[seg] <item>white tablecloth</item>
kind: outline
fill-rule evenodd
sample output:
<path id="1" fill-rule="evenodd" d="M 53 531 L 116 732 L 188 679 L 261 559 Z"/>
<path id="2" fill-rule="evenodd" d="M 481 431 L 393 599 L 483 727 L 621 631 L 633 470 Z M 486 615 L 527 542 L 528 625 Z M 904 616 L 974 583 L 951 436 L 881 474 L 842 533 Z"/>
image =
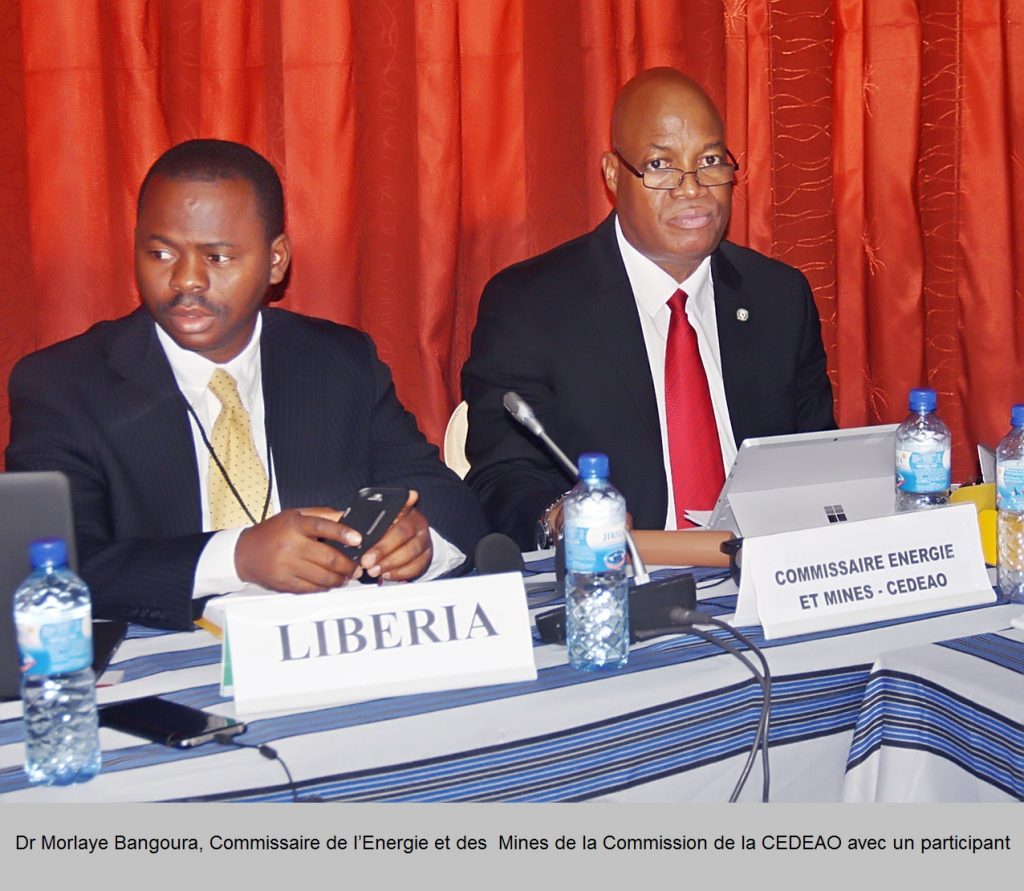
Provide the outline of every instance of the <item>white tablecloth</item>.
<path id="1" fill-rule="evenodd" d="M 272 744 L 290 769 L 302 795 L 328 800 L 449 801 L 560 801 L 592 799 L 622 801 L 727 801 L 746 757 L 759 714 L 760 690 L 741 663 L 696 637 L 685 635 L 633 646 L 627 669 L 603 675 L 569 670 L 564 647 L 538 644 L 535 651 L 539 676 L 536 682 L 387 699 L 253 720 L 240 742 Z M 772 801 L 841 801 L 849 751 L 869 680 L 884 653 L 1006 629 L 1021 607 L 999 605 L 872 628 L 774 642 L 764 647 L 773 675 L 771 750 Z M 100 775 L 84 785 L 61 788 L 32 788 L 24 781 L 20 703 L 0 703 L 0 797 L 4 801 L 292 800 L 282 766 L 251 751 L 208 744 L 194 750 L 173 750 L 107 729 L 100 731 L 105 765 Z M 99 690 L 101 703 L 158 693 L 197 707 L 230 714 L 232 704 L 218 695 L 219 642 L 206 632 L 157 634 L 137 630 L 117 652 L 110 671 L 124 673 L 121 683 Z M 849 797 L 869 797 L 867 773 L 870 763 L 856 767 L 844 790 Z M 736 599 L 722 586 L 705 590 L 707 608 L 729 613 Z M 740 800 L 760 799 L 760 766 L 755 766 Z M 981 661 L 966 659 L 966 673 L 987 671 Z M 759 629 L 743 629 L 762 644 Z M 949 787 L 945 794 L 957 797 L 961 787 Z M 978 690 L 994 686 L 981 678 Z M 902 790 L 913 798 L 913 785 Z"/>
<path id="2" fill-rule="evenodd" d="M 1024 800 L 1024 632 L 1014 629 L 947 640 L 942 643 L 882 653 L 871 669 L 849 756 L 843 797 L 849 801 L 978 801 L 987 802 Z"/>

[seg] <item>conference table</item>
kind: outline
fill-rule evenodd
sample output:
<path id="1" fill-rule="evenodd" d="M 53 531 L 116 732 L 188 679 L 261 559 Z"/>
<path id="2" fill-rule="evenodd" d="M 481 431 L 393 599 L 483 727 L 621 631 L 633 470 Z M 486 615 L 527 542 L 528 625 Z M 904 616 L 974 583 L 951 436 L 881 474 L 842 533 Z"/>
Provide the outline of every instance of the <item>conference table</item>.
<path id="1" fill-rule="evenodd" d="M 746 763 L 761 711 L 761 687 L 739 661 L 699 635 L 677 634 L 633 645 L 626 669 L 608 672 L 578 672 L 567 667 L 565 646 L 535 642 L 536 681 L 397 697 L 255 717 L 239 740 L 246 748 L 211 743 L 187 751 L 165 747 L 102 728 L 103 770 L 87 784 L 55 788 L 30 787 L 25 780 L 20 702 L 0 702 L 0 802 L 238 801 L 549 802 L 559 801 L 707 802 L 728 800 Z M 770 800 L 774 802 L 861 801 L 1024 801 L 1024 632 L 1010 625 L 1024 607 L 1000 602 L 992 605 L 768 642 L 756 626 L 740 629 L 762 648 L 771 668 Z M 221 643 L 210 632 L 163 633 L 133 626 L 97 690 L 101 704 L 152 694 L 223 714 L 232 714 L 233 703 L 219 694 Z M 736 589 L 725 572 L 694 568 L 702 610 L 726 619 L 735 609 Z M 528 600 L 534 614 L 556 604 L 552 556 L 543 552 L 527 556 Z M 758 757 L 738 800 L 760 801 L 763 777 Z M 260 755 L 259 745 L 270 745 L 280 760 Z"/>

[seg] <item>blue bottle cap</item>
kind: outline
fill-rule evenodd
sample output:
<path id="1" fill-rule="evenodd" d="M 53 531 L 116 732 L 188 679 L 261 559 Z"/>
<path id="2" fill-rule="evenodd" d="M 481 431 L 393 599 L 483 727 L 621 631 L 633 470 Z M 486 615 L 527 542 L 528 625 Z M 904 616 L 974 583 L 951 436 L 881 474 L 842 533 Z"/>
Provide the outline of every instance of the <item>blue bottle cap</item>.
<path id="1" fill-rule="evenodd" d="M 597 478 L 602 479 L 607 479 L 609 475 L 609 461 L 607 455 L 603 453 L 585 453 L 580 456 L 578 464 L 581 479 Z"/>
<path id="2" fill-rule="evenodd" d="M 50 564 L 58 566 L 67 564 L 67 547 L 63 538 L 45 538 L 35 540 L 30 544 L 29 551 L 30 563 L 34 569 Z"/>
<path id="3" fill-rule="evenodd" d="M 910 390 L 909 401 L 909 409 L 916 412 L 927 411 L 934 411 L 936 408 L 936 390 L 927 388 L 916 388 Z"/>
<path id="4" fill-rule="evenodd" d="M 1011 426 L 1016 427 L 1024 426 L 1024 404 L 1015 404 L 1011 410 Z"/>

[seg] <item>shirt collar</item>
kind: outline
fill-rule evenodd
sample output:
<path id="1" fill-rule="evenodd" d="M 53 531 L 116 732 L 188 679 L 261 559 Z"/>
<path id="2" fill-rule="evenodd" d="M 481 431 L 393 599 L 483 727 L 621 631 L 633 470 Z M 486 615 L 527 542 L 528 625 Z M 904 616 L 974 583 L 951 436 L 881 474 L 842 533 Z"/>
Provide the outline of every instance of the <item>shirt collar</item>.
<path id="1" fill-rule="evenodd" d="M 179 388 L 190 402 L 195 403 L 204 393 L 215 370 L 222 368 L 234 377 L 238 385 L 240 400 L 247 405 L 251 404 L 250 396 L 254 387 L 261 385 L 260 364 L 260 338 L 262 327 L 262 313 L 256 316 L 256 323 L 250 340 L 238 356 L 223 364 L 214 363 L 198 353 L 182 348 L 157 324 L 156 329 L 158 339 L 167 357 Z"/>

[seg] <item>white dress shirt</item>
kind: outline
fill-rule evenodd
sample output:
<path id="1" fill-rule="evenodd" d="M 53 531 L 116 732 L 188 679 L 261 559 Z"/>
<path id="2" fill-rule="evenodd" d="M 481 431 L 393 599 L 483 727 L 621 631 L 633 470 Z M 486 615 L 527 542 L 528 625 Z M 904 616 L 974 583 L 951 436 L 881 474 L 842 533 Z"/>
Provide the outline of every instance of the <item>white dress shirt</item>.
<path id="1" fill-rule="evenodd" d="M 240 354 L 225 364 L 219 365 L 194 352 L 181 348 L 157 324 L 156 331 L 180 390 L 192 408 L 209 438 L 221 409 L 220 401 L 208 389 L 209 381 L 217 368 L 222 368 L 236 380 L 240 399 L 249 414 L 256 451 L 265 469 L 271 468 L 273 457 L 268 452 L 261 368 L 260 338 L 263 317 L 258 315 L 252 338 Z M 245 527 L 216 531 L 204 548 L 197 565 L 193 588 L 193 598 L 238 591 L 247 584 L 238 577 L 233 557 L 238 539 Z M 190 412 L 189 417 L 196 456 L 202 513 L 203 531 L 211 531 L 208 477 L 210 455 L 195 417 Z M 458 567 L 465 560 L 465 554 L 430 528 L 433 551 L 431 563 L 421 579 L 428 580 Z M 271 475 L 271 489 L 268 516 L 280 511 L 280 502 L 275 481 Z"/>
<path id="2" fill-rule="evenodd" d="M 664 377 L 667 339 L 671 317 L 668 301 L 678 288 L 688 295 L 686 303 L 687 319 L 695 331 L 700 355 L 707 379 L 722 452 L 723 467 L 726 474 L 730 470 L 737 451 L 726 401 L 718 336 L 710 258 L 706 258 L 684 282 L 678 282 L 627 241 L 616 216 L 615 227 L 617 240 L 636 303 L 656 396 L 667 485 L 668 502 L 665 529 L 677 528 L 666 422 Z"/>

